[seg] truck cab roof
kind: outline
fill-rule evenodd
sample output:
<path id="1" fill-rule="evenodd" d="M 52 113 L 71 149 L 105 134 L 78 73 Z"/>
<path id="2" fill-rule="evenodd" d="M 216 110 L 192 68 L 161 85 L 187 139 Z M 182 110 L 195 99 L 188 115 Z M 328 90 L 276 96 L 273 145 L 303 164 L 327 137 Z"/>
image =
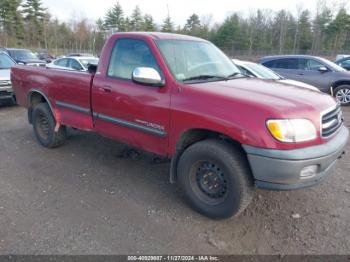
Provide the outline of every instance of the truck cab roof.
<path id="1" fill-rule="evenodd" d="M 206 42 L 206 40 L 196 37 L 185 35 L 177 34 L 173 33 L 153 32 L 121 32 L 123 33 L 118 33 L 114 34 L 115 36 L 122 37 L 122 36 L 129 37 L 134 37 L 141 36 L 154 39 L 155 40 L 180 40 L 197 41 Z"/>

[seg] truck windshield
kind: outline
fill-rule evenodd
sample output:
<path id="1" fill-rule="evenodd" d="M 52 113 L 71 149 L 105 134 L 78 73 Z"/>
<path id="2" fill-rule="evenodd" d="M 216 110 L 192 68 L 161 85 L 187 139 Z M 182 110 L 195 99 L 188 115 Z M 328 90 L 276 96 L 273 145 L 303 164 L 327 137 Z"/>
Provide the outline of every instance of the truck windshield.
<path id="1" fill-rule="evenodd" d="M 12 59 L 7 56 L 6 54 L 2 53 L 0 53 L 0 69 L 10 69 L 11 67 L 15 65 L 15 64 Z"/>
<path id="2" fill-rule="evenodd" d="M 173 75 L 178 81 L 195 81 L 200 82 L 207 81 L 224 80 L 240 74 L 240 71 L 226 55 L 222 53 L 219 49 L 209 42 L 181 40 L 158 40 L 157 44 Z"/>

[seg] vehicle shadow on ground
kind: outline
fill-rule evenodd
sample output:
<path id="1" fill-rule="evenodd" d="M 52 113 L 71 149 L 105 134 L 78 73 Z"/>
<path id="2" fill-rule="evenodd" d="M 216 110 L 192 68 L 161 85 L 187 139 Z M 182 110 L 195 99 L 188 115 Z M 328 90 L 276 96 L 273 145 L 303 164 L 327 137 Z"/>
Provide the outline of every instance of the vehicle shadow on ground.
<path id="1" fill-rule="evenodd" d="M 18 106 L 11 101 L 1 101 L 0 99 L 0 109 L 7 109 L 16 107 Z"/>

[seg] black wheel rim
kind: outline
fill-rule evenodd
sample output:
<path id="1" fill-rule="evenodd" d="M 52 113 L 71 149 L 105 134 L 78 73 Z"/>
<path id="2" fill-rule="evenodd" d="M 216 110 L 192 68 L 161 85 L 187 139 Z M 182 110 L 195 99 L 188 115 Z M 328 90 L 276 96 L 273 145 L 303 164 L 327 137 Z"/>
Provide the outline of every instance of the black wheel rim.
<path id="1" fill-rule="evenodd" d="M 36 119 L 36 126 L 37 132 L 41 139 L 47 140 L 49 136 L 50 131 L 50 127 L 49 122 L 45 114 L 39 113 L 39 114 Z"/>
<path id="2" fill-rule="evenodd" d="M 226 199 L 228 192 L 228 181 L 226 177 L 225 173 L 221 167 L 215 163 L 208 161 L 198 161 L 193 167 L 191 171 L 191 185 L 194 190 L 194 192 L 200 200 L 206 203 L 206 204 L 215 205 L 222 203 Z"/>

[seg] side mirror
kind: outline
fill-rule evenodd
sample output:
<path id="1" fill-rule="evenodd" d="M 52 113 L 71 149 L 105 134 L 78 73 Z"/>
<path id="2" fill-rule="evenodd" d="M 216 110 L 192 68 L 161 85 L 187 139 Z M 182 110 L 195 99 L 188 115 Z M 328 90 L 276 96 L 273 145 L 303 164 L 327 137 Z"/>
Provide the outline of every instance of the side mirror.
<path id="1" fill-rule="evenodd" d="M 158 86 L 160 87 L 165 85 L 165 83 L 163 79 L 161 77 L 158 71 L 153 68 L 149 67 L 139 67 L 135 68 L 132 74 L 132 78 L 134 82 L 141 84 L 154 86 Z"/>
<path id="2" fill-rule="evenodd" d="M 318 71 L 322 73 L 328 72 L 329 71 L 327 67 L 323 66 L 319 67 Z"/>
<path id="3" fill-rule="evenodd" d="M 91 74 L 95 74 L 97 71 L 97 65 L 95 64 L 89 64 L 88 67 L 88 72 Z"/>

